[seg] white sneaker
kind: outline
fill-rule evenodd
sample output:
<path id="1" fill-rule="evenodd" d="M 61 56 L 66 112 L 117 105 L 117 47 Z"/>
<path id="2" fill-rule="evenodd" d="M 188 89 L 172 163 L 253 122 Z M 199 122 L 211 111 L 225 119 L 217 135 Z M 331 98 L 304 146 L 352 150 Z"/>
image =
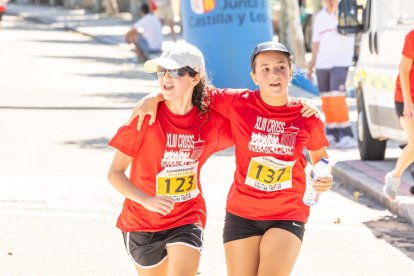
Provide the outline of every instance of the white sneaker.
<path id="1" fill-rule="evenodd" d="M 357 142 L 353 137 L 349 136 L 345 136 L 340 139 L 340 141 L 335 145 L 339 148 L 346 149 L 350 148 L 354 148 L 357 147 Z"/>
<path id="2" fill-rule="evenodd" d="M 333 135 L 327 134 L 329 135 L 326 135 L 327 140 L 328 140 L 330 147 L 335 147 L 337 143 L 335 137 Z"/>
<path id="3" fill-rule="evenodd" d="M 400 179 L 398 178 L 394 178 L 393 175 L 393 170 L 385 175 L 384 180 L 385 184 L 383 188 L 383 194 L 389 198 L 389 199 L 394 200 L 396 196 L 400 183 Z"/>

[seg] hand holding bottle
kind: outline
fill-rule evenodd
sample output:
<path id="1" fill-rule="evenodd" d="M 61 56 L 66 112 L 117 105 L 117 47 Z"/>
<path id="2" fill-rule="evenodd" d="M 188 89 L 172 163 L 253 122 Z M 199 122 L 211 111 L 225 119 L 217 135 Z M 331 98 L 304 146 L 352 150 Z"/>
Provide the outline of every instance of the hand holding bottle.
<path id="1" fill-rule="evenodd" d="M 328 160 L 325 158 L 323 158 L 314 165 L 309 177 L 307 178 L 306 185 L 306 190 L 303 199 L 304 203 L 309 206 L 313 206 L 317 204 L 319 197 L 320 192 L 324 192 L 329 190 L 332 186 L 333 182 L 333 178 L 331 174 L 331 167 Z"/>

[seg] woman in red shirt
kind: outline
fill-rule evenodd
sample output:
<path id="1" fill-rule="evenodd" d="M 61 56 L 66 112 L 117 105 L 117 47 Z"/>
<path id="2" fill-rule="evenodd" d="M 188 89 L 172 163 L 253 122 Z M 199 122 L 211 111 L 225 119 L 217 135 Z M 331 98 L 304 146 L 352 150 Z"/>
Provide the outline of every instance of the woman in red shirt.
<path id="1" fill-rule="evenodd" d="M 139 275 L 196 275 L 203 242 L 203 231 L 206 221 L 206 208 L 200 183 L 200 169 L 210 155 L 216 152 L 233 145 L 233 141 L 228 120 L 217 113 L 208 109 L 205 85 L 207 81 L 203 56 L 197 48 L 189 44 L 176 44 L 163 52 L 160 58 L 147 61 L 144 65 L 145 72 L 156 72 L 164 101 L 158 107 L 158 118 L 150 127 L 146 121 L 140 131 L 136 131 L 137 117 L 131 124 L 122 126 L 109 143 L 117 150 L 108 174 L 109 181 L 125 198 L 122 211 L 117 222 L 117 227 L 122 231 L 127 251 L 134 262 Z M 128 167 L 130 167 L 129 177 L 125 174 Z"/>

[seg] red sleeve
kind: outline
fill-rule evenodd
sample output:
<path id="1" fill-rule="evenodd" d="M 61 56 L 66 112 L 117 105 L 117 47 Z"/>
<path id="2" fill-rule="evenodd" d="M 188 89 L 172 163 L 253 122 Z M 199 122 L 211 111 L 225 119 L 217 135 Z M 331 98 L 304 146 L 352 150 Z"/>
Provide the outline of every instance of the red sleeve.
<path id="1" fill-rule="evenodd" d="M 318 150 L 322 148 L 322 147 L 326 147 L 330 145 L 326 137 L 324 129 L 324 125 L 322 121 L 314 116 L 313 116 L 308 119 L 310 124 L 310 139 L 306 146 L 307 149 L 312 151 L 313 150 Z"/>
<path id="2" fill-rule="evenodd" d="M 146 117 L 139 132 L 136 128 L 138 120 L 137 116 L 131 123 L 131 124 L 120 127 L 114 137 L 110 140 L 108 144 L 113 147 L 117 149 L 127 155 L 131 157 L 137 156 L 142 140 L 144 137 L 145 131 L 148 125 L 149 117 Z"/>
<path id="3" fill-rule="evenodd" d="M 219 113 L 225 117 L 229 117 L 230 108 L 228 108 L 232 105 L 234 97 L 236 96 L 238 92 L 242 91 L 243 90 L 227 89 L 223 89 L 211 88 L 213 89 L 208 89 L 209 94 L 212 99 L 212 109 Z"/>
<path id="4" fill-rule="evenodd" d="M 412 59 L 414 59 L 414 30 L 406 34 L 404 46 L 402 53 L 405 57 Z"/>

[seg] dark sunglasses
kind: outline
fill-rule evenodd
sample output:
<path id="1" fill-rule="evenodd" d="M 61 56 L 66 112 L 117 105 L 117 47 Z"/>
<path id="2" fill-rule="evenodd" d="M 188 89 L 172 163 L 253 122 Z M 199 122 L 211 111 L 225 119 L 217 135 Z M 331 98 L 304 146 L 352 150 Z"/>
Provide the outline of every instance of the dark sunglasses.
<path id="1" fill-rule="evenodd" d="M 158 66 L 157 71 L 157 75 L 160 77 L 164 77 L 167 72 L 168 71 L 171 77 L 174 78 L 182 77 L 186 75 L 188 73 L 196 74 L 197 72 L 190 67 L 188 66 L 176 69 L 166 69 L 160 66 Z"/>

